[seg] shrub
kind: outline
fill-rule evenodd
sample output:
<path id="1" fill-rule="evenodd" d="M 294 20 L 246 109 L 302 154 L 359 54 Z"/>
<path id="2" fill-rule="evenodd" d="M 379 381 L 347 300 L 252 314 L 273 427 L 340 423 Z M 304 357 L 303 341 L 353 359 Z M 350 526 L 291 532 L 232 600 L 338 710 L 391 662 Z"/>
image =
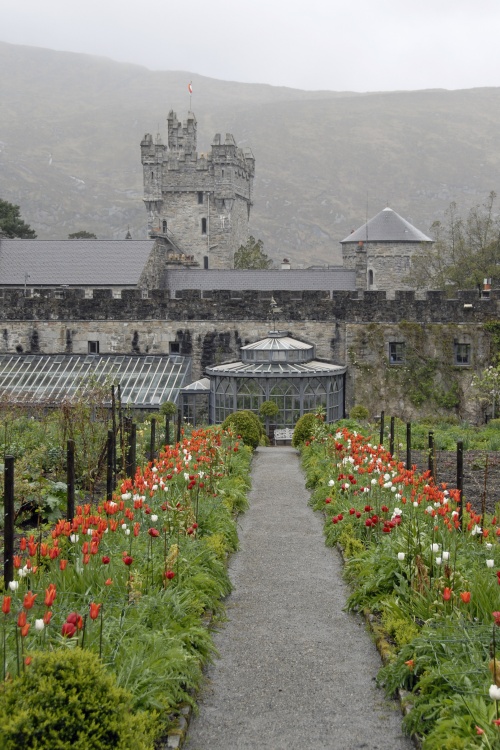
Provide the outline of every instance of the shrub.
<path id="1" fill-rule="evenodd" d="M 35 654 L 31 663 L 20 676 L 0 686 L 0 746 L 5 750 L 65 750 L 70 747 L 74 750 L 108 750 L 113 747 L 119 750 L 151 750 L 153 746 L 150 729 L 144 714 L 132 713 L 130 695 L 124 690 L 116 686 L 114 677 L 108 674 L 95 654 L 76 648 Z"/>
<path id="2" fill-rule="evenodd" d="M 308 413 L 300 417 L 295 426 L 292 442 L 292 446 L 299 447 L 306 441 L 310 439 L 317 421 L 317 416 L 313 413 Z"/>
<path id="3" fill-rule="evenodd" d="M 262 417 L 271 419 L 275 417 L 279 414 L 279 408 L 276 402 L 270 401 L 266 401 L 261 404 L 259 411 Z"/>
<path id="4" fill-rule="evenodd" d="M 241 410 L 233 413 L 226 418 L 222 425 L 223 430 L 231 428 L 242 438 L 244 444 L 254 449 L 259 445 L 262 432 L 262 425 L 257 415 L 249 410 Z"/>
<path id="5" fill-rule="evenodd" d="M 350 411 L 349 415 L 351 419 L 358 420 L 367 420 L 369 416 L 369 412 L 368 408 L 363 405 L 359 404 L 354 406 Z"/>

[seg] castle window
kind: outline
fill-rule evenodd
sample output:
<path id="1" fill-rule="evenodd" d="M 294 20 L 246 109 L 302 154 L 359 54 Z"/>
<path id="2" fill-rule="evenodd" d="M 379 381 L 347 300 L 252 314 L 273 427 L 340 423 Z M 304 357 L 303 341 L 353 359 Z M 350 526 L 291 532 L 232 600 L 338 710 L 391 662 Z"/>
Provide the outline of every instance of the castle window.
<path id="1" fill-rule="evenodd" d="M 370 269 L 368 272 L 368 289 L 372 288 L 374 283 L 374 275 L 373 270 Z"/>
<path id="2" fill-rule="evenodd" d="M 204 200 L 204 193 L 201 191 L 197 192 L 198 204 L 203 204 Z"/>
<path id="3" fill-rule="evenodd" d="M 90 341 L 89 339 L 88 344 L 88 353 L 91 354 L 99 354 L 99 341 Z"/>
<path id="4" fill-rule="evenodd" d="M 470 366 L 471 362 L 471 345 L 467 343 L 461 343 L 455 342 L 454 351 L 455 365 L 462 366 Z"/>
<path id="5" fill-rule="evenodd" d="M 390 364 L 395 365 L 403 364 L 405 361 L 405 342 L 389 342 L 389 360 Z"/>
<path id="6" fill-rule="evenodd" d="M 152 170 L 151 175 L 151 179 L 154 179 L 154 173 Z"/>
<path id="7" fill-rule="evenodd" d="M 169 342 L 169 353 L 172 354 L 179 354 L 180 352 L 180 342 L 176 341 L 173 341 Z"/>
<path id="8" fill-rule="evenodd" d="M 206 254 L 203 258 L 203 264 L 204 270 L 207 270 L 209 267 L 209 258 Z"/>
<path id="9" fill-rule="evenodd" d="M 162 225 L 162 230 L 164 234 L 167 233 L 167 221 L 165 220 L 163 220 Z"/>
<path id="10" fill-rule="evenodd" d="M 207 233 L 207 220 L 206 218 L 202 218 L 201 221 L 201 231 L 202 235 L 206 235 Z"/>

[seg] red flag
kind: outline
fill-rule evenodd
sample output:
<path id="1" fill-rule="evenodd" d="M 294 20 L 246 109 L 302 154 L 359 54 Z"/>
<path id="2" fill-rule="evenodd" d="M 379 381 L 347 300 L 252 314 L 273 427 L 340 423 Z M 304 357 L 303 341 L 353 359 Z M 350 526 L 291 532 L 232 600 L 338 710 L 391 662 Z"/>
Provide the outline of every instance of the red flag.
<path id="1" fill-rule="evenodd" d="M 191 81 L 188 85 L 188 90 L 191 95 L 193 92 L 192 82 Z"/>

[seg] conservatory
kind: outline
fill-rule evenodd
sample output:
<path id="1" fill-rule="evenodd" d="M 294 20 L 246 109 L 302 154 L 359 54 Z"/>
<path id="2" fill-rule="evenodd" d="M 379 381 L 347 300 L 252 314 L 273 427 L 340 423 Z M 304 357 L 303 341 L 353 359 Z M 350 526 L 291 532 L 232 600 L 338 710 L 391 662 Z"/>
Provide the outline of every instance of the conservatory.
<path id="1" fill-rule="evenodd" d="M 346 367 L 315 359 L 315 345 L 290 337 L 287 332 L 271 331 L 266 338 L 242 347 L 240 361 L 209 367 L 205 370 L 210 379 L 210 421 L 217 424 L 222 423 L 227 416 L 237 410 L 250 410 L 258 413 L 263 401 L 273 401 L 279 406 L 279 413 L 276 419 L 276 427 L 293 427 L 303 414 L 323 408 L 327 422 L 331 423 L 343 417 L 345 410 L 345 379 Z"/>

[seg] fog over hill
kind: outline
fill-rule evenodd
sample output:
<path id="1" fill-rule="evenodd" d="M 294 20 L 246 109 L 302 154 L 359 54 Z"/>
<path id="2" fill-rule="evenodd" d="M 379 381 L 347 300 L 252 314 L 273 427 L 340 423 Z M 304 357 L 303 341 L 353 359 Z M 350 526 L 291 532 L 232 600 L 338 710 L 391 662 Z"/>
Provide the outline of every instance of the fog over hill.
<path id="1" fill-rule="evenodd" d="M 215 133 L 231 132 L 240 145 L 252 148 L 256 161 L 251 233 L 264 241 L 265 250 L 276 262 L 287 256 L 296 264 L 339 262 L 339 241 L 388 204 L 427 234 L 433 221 L 440 220 L 452 200 L 464 215 L 470 206 L 483 201 L 491 190 L 500 191 L 500 88 L 487 88 L 458 91 L 433 90 L 389 93 L 310 92 L 280 87 L 213 80 L 187 71 L 161 72 L 92 56 L 0 43 L 0 197 L 20 205 L 23 217 L 42 238 L 66 238 L 68 233 L 83 229 L 95 232 L 99 238 L 124 238 L 128 225 L 134 238 L 146 238 L 146 212 L 142 202 L 142 172 L 139 143 L 146 132 L 160 133 L 166 143 L 166 116 L 171 108 L 184 120 L 189 107 L 188 82 L 193 81 L 192 107 L 198 122 L 198 151 L 208 150 Z"/>

